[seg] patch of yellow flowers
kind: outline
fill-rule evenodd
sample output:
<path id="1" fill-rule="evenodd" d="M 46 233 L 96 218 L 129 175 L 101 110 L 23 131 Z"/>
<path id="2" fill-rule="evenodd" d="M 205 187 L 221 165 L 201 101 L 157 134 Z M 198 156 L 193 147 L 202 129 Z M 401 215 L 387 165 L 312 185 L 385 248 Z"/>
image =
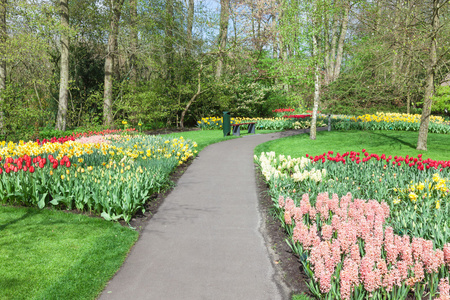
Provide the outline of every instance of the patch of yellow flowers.
<path id="1" fill-rule="evenodd" d="M 0 143 L 0 157 L 11 157 L 15 158 L 24 156 L 25 154 L 31 157 L 50 154 L 54 155 L 56 159 L 60 160 L 65 155 L 70 158 L 74 157 L 78 157 L 84 154 L 90 155 L 97 151 L 104 153 L 106 153 L 110 147 L 110 145 L 103 143 L 79 143 L 75 141 L 67 141 L 63 144 L 59 143 L 47 143 L 40 145 L 36 142 L 29 142 L 19 141 L 18 143 L 10 142 L 7 143 L 4 141 Z"/>
<path id="2" fill-rule="evenodd" d="M 386 122 L 388 123 L 397 122 L 420 123 L 421 115 L 417 114 L 412 115 L 412 114 L 388 113 L 378 112 L 375 114 L 368 114 L 356 117 L 351 117 L 350 120 L 364 122 Z M 431 122 L 439 124 L 444 124 L 444 119 L 440 116 L 431 116 L 430 119 Z"/>
<path id="3" fill-rule="evenodd" d="M 398 192 L 405 195 L 412 203 L 416 204 L 419 199 L 435 199 L 434 204 L 436 209 L 440 209 L 443 201 L 449 201 L 450 185 L 450 179 L 441 177 L 438 172 L 433 175 L 431 180 L 425 180 L 422 182 L 415 183 L 411 181 L 411 185 L 408 185 L 406 189 L 394 189 L 394 192 Z M 400 196 L 393 200 L 395 205 L 401 202 Z"/>

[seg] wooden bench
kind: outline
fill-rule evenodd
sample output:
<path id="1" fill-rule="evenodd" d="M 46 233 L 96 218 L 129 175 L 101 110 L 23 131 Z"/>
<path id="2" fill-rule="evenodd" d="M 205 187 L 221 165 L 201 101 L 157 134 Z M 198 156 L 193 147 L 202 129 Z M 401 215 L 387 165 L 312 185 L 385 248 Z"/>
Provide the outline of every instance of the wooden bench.
<path id="1" fill-rule="evenodd" d="M 255 133 L 255 126 L 256 122 L 251 122 L 247 123 L 243 123 L 235 124 L 230 125 L 233 127 L 232 132 L 233 130 L 233 135 L 238 136 L 240 136 L 240 126 L 243 125 L 248 125 L 248 133 L 256 134 Z"/>

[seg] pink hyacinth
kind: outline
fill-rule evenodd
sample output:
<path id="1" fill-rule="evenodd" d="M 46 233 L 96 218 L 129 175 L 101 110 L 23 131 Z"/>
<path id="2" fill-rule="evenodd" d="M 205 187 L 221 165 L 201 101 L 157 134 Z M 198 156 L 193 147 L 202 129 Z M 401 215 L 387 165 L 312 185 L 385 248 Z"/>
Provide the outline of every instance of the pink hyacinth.
<path id="1" fill-rule="evenodd" d="M 358 263 L 351 259 L 347 257 L 344 261 L 343 268 L 340 274 L 340 293 L 342 299 L 350 299 L 351 294 L 353 287 L 359 284 Z"/>
<path id="2" fill-rule="evenodd" d="M 302 215 L 305 215 L 309 213 L 309 210 L 311 207 L 309 200 L 309 195 L 307 194 L 303 194 L 302 199 L 300 203 L 300 207 L 301 209 Z"/>
<path id="3" fill-rule="evenodd" d="M 434 299 L 436 300 L 450 300 L 450 288 L 449 279 L 447 278 L 442 278 L 440 281 L 438 288 L 439 290 L 439 297 L 437 298 Z"/>
<path id="4" fill-rule="evenodd" d="M 297 224 L 296 222 L 293 232 L 293 238 L 294 242 L 298 242 L 303 245 L 307 243 L 307 239 L 309 236 L 309 231 L 307 226 L 302 222 L 298 222 Z"/>
<path id="5" fill-rule="evenodd" d="M 383 278 L 382 286 L 389 292 L 390 291 L 391 291 L 394 286 L 401 286 L 401 276 L 399 270 L 395 267 L 388 271 L 388 272 Z"/>
<path id="6" fill-rule="evenodd" d="M 423 266 L 422 262 L 419 261 L 415 263 L 414 268 L 414 282 L 419 282 L 423 280 L 425 275 L 424 272 Z"/>
<path id="7" fill-rule="evenodd" d="M 287 225 L 292 225 L 292 221 L 290 211 L 286 210 L 285 209 L 284 216 L 284 220 Z"/>
<path id="8" fill-rule="evenodd" d="M 285 211 L 289 213 L 289 214 L 291 218 L 294 214 L 295 203 L 294 202 L 290 197 L 287 197 L 286 200 L 284 208 L 285 208 Z"/>
<path id="9" fill-rule="evenodd" d="M 443 250 L 444 256 L 444 260 L 445 262 L 448 266 L 450 269 L 450 243 L 447 243 L 449 244 L 444 245 Z"/>
<path id="10" fill-rule="evenodd" d="M 283 208 L 285 204 L 284 197 L 285 196 L 280 195 L 278 199 L 278 204 L 280 208 Z"/>
<path id="11" fill-rule="evenodd" d="M 299 222 L 301 222 L 303 216 L 301 212 L 301 209 L 299 207 L 295 207 L 293 211 L 294 211 L 294 219 L 296 223 Z"/>
<path id="12" fill-rule="evenodd" d="M 322 227 L 322 238 L 325 240 L 331 240 L 333 233 L 333 227 L 331 225 L 325 224 Z"/>

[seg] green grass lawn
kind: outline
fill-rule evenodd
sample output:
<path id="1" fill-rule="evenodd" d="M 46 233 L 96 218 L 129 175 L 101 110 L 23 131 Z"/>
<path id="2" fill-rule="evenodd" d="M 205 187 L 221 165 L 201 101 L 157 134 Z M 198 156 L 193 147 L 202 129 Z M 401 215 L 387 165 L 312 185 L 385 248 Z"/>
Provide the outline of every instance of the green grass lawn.
<path id="1" fill-rule="evenodd" d="M 194 140 L 198 145 L 197 150 L 200 151 L 205 147 L 211 144 L 217 143 L 223 141 L 236 138 L 240 138 L 232 135 L 224 137 L 222 130 L 200 130 L 196 131 L 192 131 L 177 133 L 165 134 L 168 136 L 172 136 L 177 138 L 181 136 L 186 139 Z M 279 132 L 276 130 L 256 130 L 256 134 L 264 134 L 268 133 Z M 249 135 L 245 130 L 241 130 L 241 134 L 240 137 L 244 136 Z"/>
<path id="2" fill-rule="evenodd" d="M 344 153 L 348 151 L 360 151 L 364 148 L 370 153 L 383 154 L 395 156 L 396 155 L 405 157 L 406 155 L 415 156 L 419 154 L 423 154 L 423 158 L 431 158 L 435 160 L 450 160 L 450 135 L 428 133 L 428 151 L 419 151 L 415 149 L 417 144 L 418 132 L 396 131 L 322 131 L 317 133 L 317 140 L 309 140 L 309 134 L 303 134 L 280 139 L 272 141 L 262 144 L 255 148 L 255 154 L 259 155 L 262 152 L 268 152 L 273 151 L 277 154 L 291 155 L 293 157 L 300 157 L 306 154 L 315 155 L 319 155 L 329 151 Z"/>
<path id="3" fill-rule="evenodd" d="M 131 247 L 137 239 L 138 233 L 130 228 L 124 227 L 119 224 L 96 218 L 54 210 L 0 206 L 0 299 L 95 299 L 102 290 L 108 281 L 120 267 Z"/>
<path id="4" fill-rule="evenodd" d="M 33 208 L 4 206 L 0 205 L 0 299 L 95 299 L 122 264 L 132 246 L 138 238 L 138 232 L 127 227 L 98 218 L 93 218 L 83 215 L 47 209 L 40 210 Z M 210 144 L 239 137 L 231 136 L 223 137 L 223 132 L 219 130 L 204 130 L 170 134 L 171 136 L 194 140 L 198 143 L 198 151 Z M 258 134 L 276 132 L 267 130 L 257 130 Z M 241 136 L 248 135 L 244 132 Z"/>

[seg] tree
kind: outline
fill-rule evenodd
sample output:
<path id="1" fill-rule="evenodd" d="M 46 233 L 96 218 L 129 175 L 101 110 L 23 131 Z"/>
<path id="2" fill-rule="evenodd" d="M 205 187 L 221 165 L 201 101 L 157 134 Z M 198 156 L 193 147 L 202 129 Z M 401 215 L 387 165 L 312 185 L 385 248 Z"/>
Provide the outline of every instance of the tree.
<path id="1" fill-rule="evenodd" d="M 58 111 L 56 123 L 56 130 L 66 131 L 67 114 L 68 96 L 69 74 L 69 15 L 68 0 L 60 0 L 60 4 L 61 24 L 62 28 L 61 35 L 61 47 L 60 51 L 61 53 L 60 76 L 60 89 L 59 96 Z"/>
<path id="2" fill-rule="evenodd" d="M 311 120 L 310 137 L 311 140 L 316 140 L 316 135 L 317 113 L 320 100 L 321 81 L 320 68 L 320 57 L 318 45 L 318 33 L 320 29 L 320 23 L 318 20 L 321 14 L 319 6 L 319 0 L 315 0 L 313 6 L 312 17 L 311 15 L 312 23 L 312 30 L 311 34 L 312 40 L 312 55 L 314 66 L 314 91 L 313 112 Z"/>
<path id="3" fill-rule="evenodd" d="M 104 92 L 104 103 L 103 108 L 104 120 L 104 124 L 108 126 L 113 126 L 113 112 L 112 108 L 113 102 L 113 76 L 116 72 L 116 65 L 115 61 L 117 58 L 117 41 L 119 30 L 119 23 L 121 15 L 122 5 L 123 7 L 124 0 L 110 0 L 110 24 L 106 58 L 105 61 L 105 69 Z"/>
<path id="4" fill-rule="evenodd" d="M 130 66 L 131 70 L 130 72 L 130 76 L 135 86 L 137 83 L 137 64 L 136 60 L 138 44 L 138 37 L 137 18 L 138 14 L 137 13 L 137 0 L 130 0 L 130 19 L 131 35 L 131 39 L 130 46 L 131 44 Z"/>
<path id="5" fill-rule="evenodd" d="M 444 6 L 448 4 L 448 0 L 431 0 L 431 5 L 432 9 L 429 12 L 428 18 L 430 19 L 430 28 L 428 37 L 429 41 L 428 63 L 426 65 L 426 84 L 424 96 L 424 103 L 423 105 L 417 145 L 417 150 L 427 150 L 427 140 L 429 124 L 431 112 L 432 99 L 434 91 L 435 76 L 439 62 L 437 52 L 438 47 L 437 42 L 441 30 L 440 21 L 440 13 Z M 441 59 L 444 56 L 440 56 Z"/>
<path id="6" fill-rule="evenodd" d="M 218 43 L 219 47 L 219 52 L 216 71 L 216 79 L 220 79 L 222 75 L 223 71 L 224 57 L 224 51 L 226 47 L 228 31 L 229 15 L 229 10 L 230 0 L 221 0 L 220 3 L 221 4 L 220 23 Z"/>
<path id="7" fill-rule="evenodd" d="M 328 10 L 332 13 L 324 13 L 323 20 L 324 18 L 324 34 L 323 32 L 324 40 L 323 42 L 324 46 L 324 55 L 325 73 L 324 84 L 327 85 L 337 80 L 340 74 L 343 55 L 344 42 L 346 37 L 349 18 L 350 1 L 341 0 L 334 3 L 335 4 L 328 3 L 324 3 L 324 5 L 334 5 Z M 327 19 L 331 17 L 331 21 Z"/>
<path id="8" fill-rule="evenodd" d="M 3 93 L 6 87 L 6 72 L 5 45 L 7 37 L 6 25 L 7 0 L 1 0 L 0 3 L 0 132 L 3 136 L 4 131 L 3 126 L 4 125 L 3 118 L 3 113 L 4 101 L 2 93 Z"/>
<path id="9" fill-rule="evenodd" d="M 190 54 L 191 49 L 192 51 L 193 43 L 193 39 L 192 34 L 194 19 L 194 0 L 189 0 L 188 6 L 187 23 L 187 28 L 186 32 L 187 38 L 187 52 Z"/>

